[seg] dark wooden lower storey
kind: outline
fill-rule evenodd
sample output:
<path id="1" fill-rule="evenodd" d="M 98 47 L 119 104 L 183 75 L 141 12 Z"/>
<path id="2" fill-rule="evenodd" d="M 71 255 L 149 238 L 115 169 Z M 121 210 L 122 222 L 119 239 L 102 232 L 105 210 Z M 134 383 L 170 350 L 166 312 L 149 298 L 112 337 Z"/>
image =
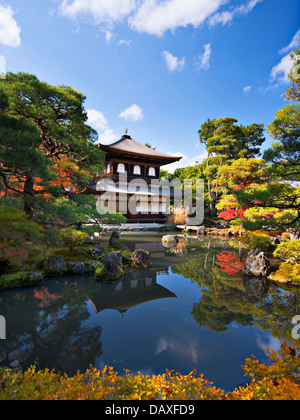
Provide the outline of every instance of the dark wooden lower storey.
<path id="1" fill-rule="evenodd" d="M 110 196 L 107 192 L 105 199 L 101 206 L 105 203 L 105 210 L 113 212 L 117 212 L 123 214 L 127 219 L 127 223 L 158 223 L 162 224 L 166 223 L 168 219 L 167 208 L 166 202 L 159 197 L 156 203 L 152 203 L 150 197 L 146 199 L 140 208 L 141 204 L 139 200 L 135 208 L 137 210 L 133 214 L 129 211 L 130 207 L 128 203 L 130 196 L 120 197 L 119 194 L 114 194 Z M 97 202 L 100 198 L 101 194 L 96 197 Z"/>
<path id="2" fill-rule="evenodd" d="M 163 224 L 167 222 L 167 215 L 163 214 L 140 214 L 134 215 L 128 214 L 124 216 L 127 217 L 127 223 L 156 223 Z"/>

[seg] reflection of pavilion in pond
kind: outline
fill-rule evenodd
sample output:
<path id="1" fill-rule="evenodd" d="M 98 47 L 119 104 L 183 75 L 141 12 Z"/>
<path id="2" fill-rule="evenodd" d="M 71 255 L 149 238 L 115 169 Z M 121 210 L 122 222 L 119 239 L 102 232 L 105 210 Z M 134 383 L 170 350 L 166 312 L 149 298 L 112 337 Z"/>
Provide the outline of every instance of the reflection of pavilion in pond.
<path id="1" fill-rule="evenodd" d="M 140 274 L 144 273 L 143 278 L 135 278 L 132 274 L 124 277 L 123 280 L 117 283 L 100 284 L 100 290 L 91 295 L 89 299 L 94 308 L 96 313 L 98 313 L 107 309 L 116 310 L 123 314 L 128 310 L 151 301 L 168 298 L 178 298 L 175 294 L 157 283 L 156 275 L 156 271 L 147 270 L 146 272 L 141 271 Z"/>

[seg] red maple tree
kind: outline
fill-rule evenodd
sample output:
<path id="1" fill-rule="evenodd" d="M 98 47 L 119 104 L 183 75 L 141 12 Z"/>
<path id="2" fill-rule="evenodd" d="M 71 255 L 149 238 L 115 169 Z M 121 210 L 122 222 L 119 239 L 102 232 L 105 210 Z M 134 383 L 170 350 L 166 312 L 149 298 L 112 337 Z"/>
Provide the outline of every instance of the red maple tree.
<path id="1" fill-rule="evenodd" d="M 240 272 L 244 268 L 244 264 L 240 261 L 238 255 L 230 251 L 223 251 L 216 256 L 217 260 L 219 260 L 215 263 L 220 267 L 219 270 L 229 275 L 234 275 Z"/>

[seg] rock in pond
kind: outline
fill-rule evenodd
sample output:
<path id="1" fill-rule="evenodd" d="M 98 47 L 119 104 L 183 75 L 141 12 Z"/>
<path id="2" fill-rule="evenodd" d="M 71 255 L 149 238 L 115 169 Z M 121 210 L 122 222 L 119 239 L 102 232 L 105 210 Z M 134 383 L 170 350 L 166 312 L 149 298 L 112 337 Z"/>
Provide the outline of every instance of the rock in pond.
<path id="1" fill-rule="evenodd" d="M 120 236 L 118 232 L 117 231 L 113 231 L 109 241 L 109 247 L 113 247 L 114 248 L 118 246 L 120 242 Z"/>
<path id="2" fill-rule="evenodd" d="M 53 255 L 48 258 L 44 268 L 47 276 L 59 276 L 64 274 L 67 272 L 67 268 L 63 258 L 62 256 Z"/>
<path id="3" fill-rule="evenodd" d="M 106 249 L 102 246 L 98 244 L 94 248 L 90 250 L 90 254 L 94 257 L 98 257 L 104 254 L 105 250 Z"/>
<path id="4" fill-rule="evenodd" d="M 270 267 L 270 263 L 269 259 L 265 256 L 265 253 L 258 249 L 254 249 L 248 253 L 245 264 L 244 271 L 245 274 L 250 277 L 252 276 L 257 277 L 267 277 Z"/>
<path id="5" fill-rule="evenodd" d="M 1 276 L 0 281 L 0 290 L 4 289 L 8 289 L 20 287 L 29 287 L 39 285 L 43 282 L 44 275 L 42 273 L 34 272 L 20 272 L 16 273 L 8 274 Z"/>
<path id="6" fill-rule="evenodd" d="M 131 264 L 133 267 L 148 268 L 151 266 L 151 257 L 149 252 L 142 249 L 134 251 L 131 257 Z"/>
<path id="7" fill-rule="evenodd" d="M 42 273 L 38 272 L 29 272 L 28 274 L 27 272 L 26 280 L 32 285 L 37 285 L 43 282 L 44 276 Z"/>
<path id="8" fill-rule="evenodd" d="M 105 258 L 102 263 L 99 263 L 98 266 L 95 271 L 95 278 L 101 280 L 115 280 L 121 277 L 124 273 L 122 261 L 122 252 L 112 251 Z"/>
<path id="9" fill-rule="evenodd" d="M 162 237 L 162 242 L 164 246 L 167 245 L 167 246 L 174 245 L 174 246 L 178 244 L 179 240 L 178 236 L 176 235 L 166 235 Z"/>
<path id="10" fill-rule="evenodd" d="M 71 274 L 78 275 L 82 275 L 86 273 L 86 271 L 85 264 L 82 262 L 68 262 L 67 265 L 68 272 Z"/>

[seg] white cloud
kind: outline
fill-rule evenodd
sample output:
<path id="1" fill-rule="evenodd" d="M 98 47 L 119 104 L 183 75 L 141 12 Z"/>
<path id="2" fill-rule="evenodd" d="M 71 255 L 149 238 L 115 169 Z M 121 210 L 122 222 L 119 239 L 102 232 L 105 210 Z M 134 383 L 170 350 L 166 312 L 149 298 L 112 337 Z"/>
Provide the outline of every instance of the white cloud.
<path id="1" fill-rule="evenodd" d="M 280 340 L 271 336 L 271 334 L 266 335 L 268 336 L 257 336 L 256 339 L 256 343 L 258 347 L 259 348 L 264 351 L 266 352 L 267 349 L 277 352 L 279 352 L 280 349 L 282 344 Z"/>
<path id="2" fill-rule="evenodd" d="M 88 124 L 94 128 L 98 132 L 99 136 L 99 142 L 103 144 L 109 144 L 119 139 L 118 138 L 118 137 L 112 129 L 110 128 L 108 123 L 105 117 L 102 112 L 93 109 L 89 109 L 87 110 L 88 120 Z"/>
<path id="3" fill-rule="evenodd" d="M 180 59 L 174 56 L 169 52 L 167 51 L 163 51 L 163 56 L 165 60 L 168 70 L 172 72 L 176 70 L 179 71 L 183 70 L 185 63 L 185 58 L 183 57 L 180 61 Z"/>
<path id="4" fill-rule="evenodd" d="M 250 91 L 252 87 L 250 86 L 246 86 L 243 88 L 243 92 L 246 93 L 250 92 Z"/>
<path id="5" fill-rule="evenodd" d="M 0 43 L 6 46 L 13 47 L 17 47 L 21 45 L 21 38 L 20 36 L 21 30 L 13 16 L 14 12 L 10 6 L 0 6 Z"/>
<path id="6" fill-rule="evenodd" d="M 99 134 L 99 143 L 106 145 L 106 144 L 110 144 L 120 139 L 119 138 L 118 134 L 117 136 L 113 129 L 109 128 L 106 128 L 103 133 Z"/>
<path id="7" fill-rule="evenodd" d="M 199 69 L 208 70 L 210 67 L 210 61 L 212 52 L 211 45 L 212 44 L 206 44 L 204 47 L 204 52 L 203 54 L 199 54 L 195 59 L 196 67 Z"/>
<path id="8" fill-rule="evenodd" d="M 105 33 L 105 38 L 107 43 L 110 43 L 113 38 L 114 38 L 115 34 L 111 31 L 110 30 L 106 30 Z"/>
<path id="9" fill-rule="evenodd" d="M 175 357 L 179 359 L 192 361 L 192 363 L 197 364 L 199 361 L 199 354 L 198 345 L 197 341 L 190 337 L 185 340 L 180 340 L 169 337 L 167 338 L 163 337 L 159 339 L 159 340 L 154 351 L 154 355 L 158 355 L 164 352 L 167 352 L 171 354 Z"/>
<path id="10" fill-rule="evenodd" d="M 270 83 L 272 83 L 276 81 L 279 83 L 286 83 L 290 82 L 288 76 L 291 71 L 294 64 L 290 56 L 290 54 L 284 56 L 281 61 L 277 65 L 272 68 L 270 76 Z"/>
<path id="11" fill-rule="evenodd" d="M 176 169 L 196 165 L 198 161 L 198 163 L 202 163 L 207 157 L 207 151 L 202 152 L 204 153 L 198 155 L 191 158 L 179 152 L 175 153 L 167 153 L 171 155 L 171 156 L 182 157 L 182 158 L 179 162 L 175 162 L 171 164 L 165 166 L 162 168 L 168 171 L 168 172 L 173 173 Z"/>
<path id="12" fill-rule="evenodd" d="M 157 36 L 161 36 L 168 30 L 174 31 L 177 27 L 186 27 L 190 25 L 197 27 L 205 21 L 209 17 L 218 10 L 220 6 L 226 2 L 227 0 L 171 0 L 162 1 L 154 0 L 144 0 L 134 15 L 129 17 L 129 24 L 131 28 L 139 32 L 145 32 Z"/>
<path id="13" fill-rule="evenodd" d="M 271 86 L 266 89 L 268 90 L 278 86 L 278 84 L 284 84 L 289 83 L 289 75 L 295 63 L 293 61 L 290 55 L 290 50 L 297 49 L 300 45 L 300 30 L 298 30 L 291 41 L 289 45 L 283 48 L 278 53 L 283 54 L 289 53 L 283 57 L 279 63 L 273 67 L 270 74 L 269 84 L 276 83 L 275 86 Z"/>
<path id="14" fill-rule="evenodd" d="M 136 0 L 63 0 L 60 6 L 59 10 L 62 15 L 75 19 L 81 17 L 92 18 L 92 22 L 95 24 L 111 24 L 122 21 L 127 16 L 136 8 Z"/>
<path id="15" fill-rule="evenodd" d="M 99 25 L 110 31 L 116 23 L 120 23 L 127 19 L 129 27 L 136 31 L 158 36 L 163 36 L 165 32 L 169 30 L 173 32 L 179 27 L 186 27 L 190 25 L 196 28 L 209 19 L 210 26 L 220 23 L 225 24 L 231 21 L 234 17 L 250 13 L 257 4 L 264 0 L 249 0 L 247 4 L 227 10 L 220 11 L 221 7 L 230 3 L 230 0 L 124 0 L 60 0 L 59 13 L 74 20 L 83 19 L 96 25 Z"/>
<path id="16" fill-rule="evenodd" d="M 225 25 L 229 23 L 236 17 L 246 15 L 250 13 L 258 3 L 260 3 L 264 0 L 251 0 L 246 4 L 244 4 L 235 8 L 231 11 L 227 11 L 219 12 L 213 15 L 210 20 L 210 26 L 214 26 L 219 23 L 223 25 Z"/>
<path id="17" fill-rule="evenodd" d="M 88 123 L 97 129 L 102 130 L 106 129 L 108 127 L 108 123 L 103 113 L 96 110 L 90 109 L 87 110 L 88 119 Z"/>
<path id="18" fill-rule="evenodd" d="M 242 5 L 239 7 L 237 7 L 236 12 L 237 14 L 246 15 L 252 11 L 257 4 L 262 2 L 264 0 L 250 0 L 247 5 Z"/>
<path id="19" fill-rule="evenodd" d="M 299 29 L 288 46 L 280 50 L 280 54 L 284 54 L 288 52 L 298 48 L 300 45 L 300 31 Z"/>
<path id="20" fill-rule="evenodd" d="M 130 46 L 132 42 L 131 38 L 130 40 L 128 39 L 121 39 L 118 43 L 118 45 L 125 45 Z"/>
<path id="21" fill-rule="evenodd" d="M 119 115 L 119 118 L 122 118 L 127 121 L 132 121 L 136 122 L 138 121 L 142 121 L 144 117 L 142 108 L 139 106 L 135 104 L 131 106 L 122 111 Z"/>

